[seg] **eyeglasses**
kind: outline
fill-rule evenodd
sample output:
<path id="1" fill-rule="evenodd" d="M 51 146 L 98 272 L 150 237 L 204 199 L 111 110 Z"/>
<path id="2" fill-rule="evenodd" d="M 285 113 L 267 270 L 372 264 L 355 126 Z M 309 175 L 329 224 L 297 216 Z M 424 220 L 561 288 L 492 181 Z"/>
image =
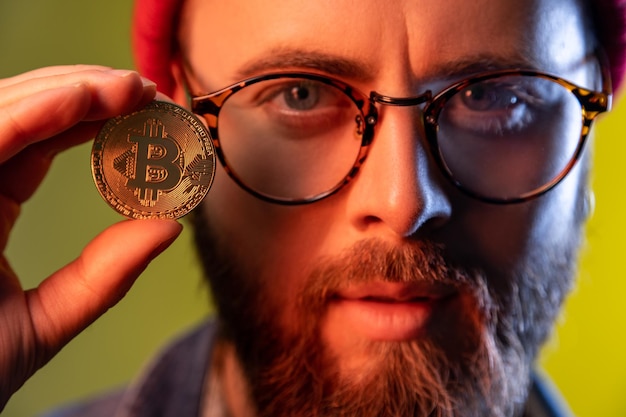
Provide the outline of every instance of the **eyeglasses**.
<path id="1" fill-rule="evenodd" d="M 368 96 L 340 80 L 312 73 L 273 73 L 247 79 L 210 94 L 191 97 L 192 110 L 206 118 L 218 157 L 226 172 L 245 190 L 263 200 L 288 205 L 312 203 L 336 193 L 356 176 L 368 153 L 379 117 L 379 106 L 423 106 L 421 113 L 425 131 L 426 147 L 444 176 L 461 191 L 484 202 L 502 204 L 523 202 L 547 192 L 565 177 L 580 157 L 593 120 L 599 114 L 608 110 L 611 104 L 610 78 L 603 74 L 603 93 L 582 88 L 557 76 L 537 71 L 515 69 L 486 72 L 455 83 L 435 95 L 430 90 L 416 97 L 394 98 L 371 92 Z"/>

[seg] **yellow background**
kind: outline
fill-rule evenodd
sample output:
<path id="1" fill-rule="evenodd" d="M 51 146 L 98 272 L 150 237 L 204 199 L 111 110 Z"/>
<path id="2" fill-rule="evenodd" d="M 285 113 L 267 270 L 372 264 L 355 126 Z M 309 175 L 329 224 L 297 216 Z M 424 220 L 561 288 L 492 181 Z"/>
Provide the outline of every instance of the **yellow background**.
<path id="1" fill-rule="evenodd" d="M 588 227 L 588 243 L 584 253 L 578 287 L 568 303 L 556 335 L 544 350 L 541 362 L 565 395 L 575 413 L 583 417 L 621 417 L 626 415 L 626 365 L 624 325 L 626 282 L 624 275 L 626 247 L 622 242 L 626 228 L 623 206 L 626 201 L 626 144 L 622 138 L 626 104 L 599 123 L 596 143 L 594 183 L 597 203 L 595 214 Z M 65 348 L 47 367 L 40 371 L 11 399 L 1 416 L 29 417 L 76 399 L 113 387 L 131 379 L 165 340 L 199 320 L 209 312 L 208 299 L 191 247 L 190 234 L 186 231 L 175 245 L 152 264 L 124 301 Z M 128 0 L 3 0 L 0 4 L 0 78 L 45 65 L 84 63 L 130 68 L 132 64 L 129 42 L 129 31 L 132 2 Z M 42 187 L 24 208 L 8 249 L 8 256 L 26 287 L 35 286 L 43 278 L 78 255 L 84 244 L 106 226 L 121 219 L 100 198 L 91 180 L 89 160 L 90 145 L 86 144 L 63 154 L 56 161 Z"/>

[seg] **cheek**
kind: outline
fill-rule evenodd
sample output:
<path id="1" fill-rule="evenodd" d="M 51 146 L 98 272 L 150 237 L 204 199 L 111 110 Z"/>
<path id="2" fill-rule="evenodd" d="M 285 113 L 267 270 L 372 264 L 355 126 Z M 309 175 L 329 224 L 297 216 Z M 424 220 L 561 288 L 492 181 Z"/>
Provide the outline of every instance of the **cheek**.
<path id="1" fill-rule="evenodd" d="M 499 275 L 508 275 L 524 258 L 531 234 L 529 228 L 532 228 L 537 209 L 529 204 L 508 206 L 498 206 L 481 203 L 470 202 L 467 208 L 454 219 L 453 236 L 448 239 L 452 254 L 460 260 L 462 264 L 486 269 Z"/>
<path id="2" fill-rule="evenodd" d="M 332 218 L 324 203 L 300 206 L 283 206 L 262 201 L 244 191 L 226 174 L 222 167 L 218 166 L 214 183 L 202 207 L 213 231 L 218 237 L 226 252 L 238 266 L 244 269 L 244 273 L 254 279 L 267 280 L 284 285 L 285 290 L 291 291 L 294 284 L 304 279 L 309 266 L 320 254 L 327 237 Z"/>
<path id="3" fill-rule="evenodd" d="M 587 181 L 584 164 L 579 162 L 564 180 L 546 195 L 539 216 L 531 230 L 533 240 L 540 240 L 544 245 L 559 246 L 567 239 L 579 238 L 577 234 L 581 233 L 581 227 L 586 219 L 583 208 Z"/>
<path id="4" fill-rule="evenodd" d="M 444 238 L 452 256 L 464 264 L 485 268 L 498 276 L 509 276 L 512 271 L 529 262 L 534 255 L 543 251 L 550 251 L 562 247 L 573 239 L 578 240 L 582 221 L 580 205 L 582 200 L 581 190 L 585 180 L 580 168 L 575 168 L 564 181 L 543 196 L 527 203 L 501 206 L 465 201 L 448 227 Z"/>

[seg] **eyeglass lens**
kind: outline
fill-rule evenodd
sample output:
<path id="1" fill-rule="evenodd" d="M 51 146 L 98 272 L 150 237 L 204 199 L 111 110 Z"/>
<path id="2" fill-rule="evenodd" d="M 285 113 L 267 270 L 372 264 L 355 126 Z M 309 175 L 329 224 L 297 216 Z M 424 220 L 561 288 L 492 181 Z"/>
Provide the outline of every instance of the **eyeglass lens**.
<path id="1" fill-rule="evenodd" d="M 504 199 L 519 197 L 532 192 L 548 184 L 566 169 L 578 149 L 582 128 L 582 110 L 578 99 L 566 88 L 551 80 L 532 76 L 507 76 L 490 79 L 473 84 L 458 92 L 447 101 L 438 118 L 437 141 L 441 157 L 453 178 L 465 188 L 477 194 L 490 198 Z"/>
<path id="2" fill-rule="evenodd" d="M 246 87 L 229 98 L 220 112 L 218 131 L 221 147 L 228 166 L 241 181 L 254 190 L 271 198 L 284 199 L 313 197 L 332 189 L 341 182 L 353 166 L 360 150 L 361 138 L 356 118 L 361 117 L 361 112 L 352 100 L 338 88 L 315 80 L 289 78 L 262 81 Z"/>
<path id="3" fill-rule="evenodd" d="M 580 140 L 582 125 L 581 107 L 575 95 L 555 81 L 534 76 L 508 75 L 475 82 L 447 97 L 437 118 L 437 142 L 441 160 L 452 178 L 463 187 L 485 197 L 499 199 L 523 196 L 549 183 L 565 169 L 574 156 Z M 361 146 L 363 115 L 351 97 L 333 85 L 307 78 L 278 78 L 253 83 L 234 94 L 224 103 L 219 116 L 218 133 L 223 154 L 230 169 L 246 186 L 268 197 L 278 199 L 304 199 L 314 197 L 333 189 L 344 180 L 354 165 Z"/>

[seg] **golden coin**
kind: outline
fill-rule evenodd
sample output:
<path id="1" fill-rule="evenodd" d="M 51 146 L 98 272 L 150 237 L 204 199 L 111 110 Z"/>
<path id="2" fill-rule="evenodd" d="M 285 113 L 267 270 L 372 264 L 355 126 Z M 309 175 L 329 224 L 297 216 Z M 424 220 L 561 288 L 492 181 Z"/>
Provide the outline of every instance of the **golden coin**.
<path id="1" fill-rule="evenodd" d="M 93 177 L 100 194 L 111 207 L 126 217 L 138 219 L 155 218 L 178 218 L 184 216 L 201 202 L 211 187 L 215 173 L 215 154 L 210 134 L 202 122 L 194 115 L 183 108 L 168 102 L 153 101 L 142 110 L 108 120 L 96 136 L 92 150 L 91 161 Z"/>

